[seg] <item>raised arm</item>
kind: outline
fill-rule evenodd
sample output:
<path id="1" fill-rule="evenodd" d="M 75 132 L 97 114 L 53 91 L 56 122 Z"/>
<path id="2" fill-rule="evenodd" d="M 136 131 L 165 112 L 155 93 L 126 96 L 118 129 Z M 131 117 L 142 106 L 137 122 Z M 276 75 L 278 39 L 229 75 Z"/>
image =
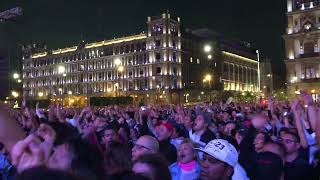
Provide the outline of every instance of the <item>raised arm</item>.
<path id="1" fill-rule="evenodd" d="M 298 134 L 300 138 L 300 142 L 302 147 L 305 148 L 309 147 L 308 146 L 307 140 L 305 135 L 304 130 L 301 119 L 301 116 L 302 110 L 300 106 L 299 101 L 300 100 L 296 99 L 292 102 L 291 107 L 291 108 L 294 114 L 294 118 L 296 127 L 298 131 Z"/>
<path id="2" fill-rule="evenodd" d="M 0 104 L 0 142 L 4 143 L 4 144 L 9 151 L 11 151 L 12 147 L 14 146 L 14 144 L 25 137 L 25 134 L 22 129 L 16 121 L 10 117 L 9 112 L 9 108 L 2 104 Z"/>

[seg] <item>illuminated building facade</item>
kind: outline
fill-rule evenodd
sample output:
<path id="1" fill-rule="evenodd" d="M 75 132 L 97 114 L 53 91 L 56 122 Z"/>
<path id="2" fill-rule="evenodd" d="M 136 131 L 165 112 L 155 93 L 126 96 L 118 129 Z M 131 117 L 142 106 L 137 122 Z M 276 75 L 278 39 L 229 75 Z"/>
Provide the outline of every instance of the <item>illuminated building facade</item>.
<path id="1" fill-rule="evenodd" d="M 203 47 L 206 43 L 215 41 L 215 39 L 207 39 L 200 36 L 195 32 L 189 32 L 180 28 L 180 17 L 172 17 L 168 12 L 159 16 L 147 18 L 147 31 L 137 35 L 91 43 L 80 42 L 77 46 L 54 50 L 49 50 L 35 46 L 24 49 L 23 64 L 23 95 L 28 99 L 50 99 L 54 101 L 61 101 L 61 99 L 70 99 L 64 105 L 87 104 L 89 97 L 104 96 L 132 96 L 136 102 L 171 103 L 184 103 L 184 90 L 188 87 L 203 87 L 207 82 L 212 86 L 223 82 L 226 90 L 245 91 L 257 92 L 257 70 L 257 61 L 230 50 L 216 51 L 212 48 L 212 52 L 203 53 Z M 222 70 L 224 74 L 218 74 Z"/>
<path id="2" fill-rule="evenodd" d="M 300 90 L 306 91 L 312 94 L 315 99 L 318 94 L 320 94 L 320 48 L 319 50 L 320 42 L 320 5 L 318 0 L 287 0 L 287 11 L 288 25 L 285 36 L 283 35 L 285 42 L 286 58 L 285 60 L 287 72 L 287 83 L 288 93 L 291 97 L 299 93 Z"/>

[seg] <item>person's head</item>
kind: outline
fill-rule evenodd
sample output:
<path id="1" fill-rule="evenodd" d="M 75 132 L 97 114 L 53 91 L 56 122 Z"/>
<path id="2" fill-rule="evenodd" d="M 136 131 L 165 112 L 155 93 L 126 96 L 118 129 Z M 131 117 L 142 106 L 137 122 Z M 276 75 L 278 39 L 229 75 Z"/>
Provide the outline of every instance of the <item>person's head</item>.
<path id="1" fill-rule="evenodd" d="M 276 143 L 270 141 L 264 145 L 264 151 L 267 152 L 271 152 L 278 155 L 282 159 L 284 160 L 285 156 L 285 150 L 283 144 L 279 143 L 276 142 Z"/>
<path id="2" fill-rule="evenodd" d="M 194 145 L 190 140 L 186 139 L 179 145 L 178 151 L 177 149 L 178 158 L 178 162 L 183 163 L 185 164 L 197 159 L 197 153 L 195 149 Z"/>
<path id="3" fill-rule="evenodd" d="M 112 142 L 115 141 L 116 141 L 117 136 L 117 132 L 115 128 L 111 125 L 107 125 L 103 130 L 102 144 L 107 145 Z"/>
<path id="4" fill-rule="evenodd" d="M 257 154 L 256 159 L 255 172 L 253 175 L 252 179 L 281 179 L 281 176 L 283 172 L 283 162 L 280 156 L 279 155 L 269 151 L 265 151 Z"/>
<path id="5" fill-rule="evenodd" d="M 284 146 L 286 153 L 287 154 L 297 153 L 299 151 L 300 145 L 300 139 L 298 135 L 299 134 L 297 134 L 293 132 L 288 131 L 282 135 L 281 138 L 282 143 Z"/>
<path id="6" fill-rule="evenodd" d="M 222 121 L 226 121 L 230 120 L 230 115 L 228 111 L 223 111 L 221 117 Z"/>
<path id="7" fill-rule="evenodd" d="M 156 138 L 155 138 L 151 136 L 145 135 L 146 136 L 142 136 L 137 140 L 132 149 L 132 160 L 134 161 L 138 159 L 141 155 L 152 153 L 157 153 L 159 149 L 159 144 Z"/>
<path id="8" fill-rule="evenodd" d="M 226 122 L 226 124 L 224 128 L 223 134 L 229 136 L 233 135 L 231 133 L 232 130 L 236 129 L 236 123 L 232 121 L 228 121 L 230 122 Z"/>
<path id="9" fill-rule="evenodd" d="M 239 129 L 236 131 L 235 138 L 237 142 L 239 146 L 240 145 L 245 136 L 245 129 Z"/>
<path id="10" fill-rule="evenodd" d="M 207 120 L 206 122 L 205 116 L 202 114 L 201 114 L 197 116 L 195 120 L 195 122 L 193 126 L 193 130 L 197 132 L 200 131 L 206 130 L 207 129 L 209 124 Z"/>
<path id="11" fill-rule="evenodd" d="M 190 129 L 188 128 L 192 128 L 193 122 L 190 116 L 188 115 L 186 116 L 184 116 L 183 120 L 183 124 L 185 128 Z"/>
<path id="12" fill-rule="evenodd" d="M 237 115 L 237 111 L 235 110 L 233 110 L 232 113 L 232 118 L 235 119 L 236 119 Z"/>
<path id="13" fill-rule="evenodd" d="M 197 149 L 203 152 L 204 152 L 203 159 L 201 162 L 201 171 L 200 178 L 203 180 L 225 180 L 229 179 L 233 175 L 234 169 L 238 161 L 238 153 L 233 145 L 231 145 L 228 141 L 220 139 L 216 139 L 211 141 L 204 147 L 206 148 L 199 148 Z"/>
<path id="14" fill-rule="evenodd" d="M 105 170 L 108 175 L 111 175 L 121 173 L 127 171 L 129 171 L 131 168 L 131 160 L 130 162 L 131 156 L 130 149 L 126 146 L 120 143 L 116 142 L 111 142 L 106 149 L 105 154 Z"/>
<path id="15" fill-rule="evenodd" d="M 161 123 L 160 125 L 156 126 L 156 134 L 159 141 L 161 141 L 166 140 L 170 138 L 173 132 L 173 126 L 168 122 L 164 122 L 166 123 Z"/>
<path id="16" fill-rule="evenodd" d="M 73 139 L 66 142 L 54 148 L 54 152 L 49 158 L 46 164 L 48 168 L 66 171 L 70 172 L 80 177 L 99 177 L 103 176 L 103 164 L 102 157 L 98 149 L 87 142 L 81 139 Z"/>
<path id="17" fill-rule="evenodd" d="M 168 168 L 168 165 L 165 159 L 162 157 L 156 154 L 147 154 L 140 156 L 134 163 L 132 169 L 132 171 L 138 174 L 144 175 L 152 180 L 169 180 L 171 179 L 171 175 Z"/>
<path id="18" fill-rule="evenodd" d="M 99 128 L 101 128 L 106 125 L 106 119 L 100 116 L 96 116 L 93 122 L 94 127 Z"/>
<path id="19" fill-rule="evenodd" d="M 255 137 L 253 144 L 254 144 L 255 150 L 256 152 L 260 152 L 263 151 L 264 145 L 269 142 L 271 141 L 271 139 L 269 135 L 267 133 L 263 132 L 259 132 Z"/>
<path id="20" fill-rule="evenodd" d="M 54 145 L 55 144 L 57 146 L 65 143 L 70 141 L 71 140 L 76 139 L 79 135 L 76 129 L 70 125 L 65 123 L 55 122 L 50 122 L 49 125 L 53 128 L 56 133 L 56 137 Z"/>
<path id="21" fill-rule="evenodd" d="M 284 127 L 280 129 L 279 132 L 279 136 L 281 137 L 288 131 L 290 130 L 288 129 L 290 128 Z"/>

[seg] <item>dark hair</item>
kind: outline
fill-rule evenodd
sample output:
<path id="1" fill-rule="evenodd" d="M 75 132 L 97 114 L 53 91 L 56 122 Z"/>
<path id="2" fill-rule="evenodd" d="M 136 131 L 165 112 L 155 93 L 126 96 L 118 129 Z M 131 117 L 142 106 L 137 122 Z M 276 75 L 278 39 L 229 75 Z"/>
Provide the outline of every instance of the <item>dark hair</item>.
<path id="1" fill-rule="evenodd" d="M 259 134 L 263 134 L 264 136 L 264 143 L 272 142 L 272 140 L 270 136 L 267 132 L 263 131 L 260 131 L 258 132 L 257 133 L 255 136 L 257 136 Z"/>
<path id="2" fill-rule="evenodd" d="M 57 122 L 50 122 L 49 125 L 55 130 L 56 134 L 55 146 L 56 145 L 58 145 L 63 144 L 68 141 L 79 137 L 79 134 L 76 129 L 71 126 L 71 125 L 63 123 Z"/>
<path id="3" fill-rule="evenodd" d="M 103 163 L 103 159 L 102 155 L 99 150 L 88 142 L 79 138 L 78 138 L 67 141 L 66 144 L 69 150 L 73 155 L 71 163 L 71 169 L 73 173 L 77 176 L 85 179 L 89 178 L 90 179 L 100 179 L 104 176 Z"/>
<path id="4" fill-rule="evenodd" d="M 152 172 L 152 179 L 155 180 L 169 180 L 171 179 L 171 175 L 169 170 L 167 161 L 161 156 L 157 154 L 146 154 L 141 156 L 133 163 L 141 163 L 145 164 L 149 166 Z"/>
<path id="5" fill-rule="evenodd" d="M 119 173 L 132 170 L 131 169 L 131 152 L 129 148 L 125 145 L 122 144 L 118 142 L 111 142 L 107 147 L 104 155 L 105 163 L 104 161 L 104 166 L 108 175 L 113 175 L 111 174 Z"/>
<path id="6" fill-rule="evenodd" d="M 24 171 L 20 174 L 17 174 L 14 179 L 17 180 L 79 180 L 79 179 L 65 171 L 64 171 L 49 169 L 45 167 L 37 167 L 35 168 L 31 168 Z"/>
<path id="7" fill-rule="evenodd" d="M 294 132 L 289 130 L 290 131 L 286 131 L 285 133 L 290 135 L 294 137 L 297 141 L 298 142 L 300 142 L 300 138 L 298 134 L 299 133 Z"/>
<path id="8" fill-rule="evenodd" d="M 0 151 L 3 150 L 4 146 L 5 147 L 3 143 L 1 141 L 0 144 Z"/>

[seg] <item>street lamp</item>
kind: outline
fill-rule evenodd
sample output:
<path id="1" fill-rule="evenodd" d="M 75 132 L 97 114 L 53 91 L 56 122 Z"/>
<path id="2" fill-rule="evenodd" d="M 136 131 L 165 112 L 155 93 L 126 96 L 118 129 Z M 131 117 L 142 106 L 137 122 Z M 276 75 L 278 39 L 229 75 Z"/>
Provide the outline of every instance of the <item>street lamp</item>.
<path id="1" fill-rule="evenodd" d="M 204 51 L 207 53 L 209 53 L 212 49 L 213 48 L 209 45 L 205 45 L 204 47 Z"/>
<path id="2" fill-rule="evenodd" d="M 64 77 L 66 77 L 66 73 L 64 72 L 66 72 L 66 68 L 62 65 L 59 65 L 58 68 L 58 74 L 62 75 L 60 74 L 62 74 L 63 78 L 62 79 L 62 88 L 59 88 L 60 93 L 61 92 L 62 105 L 63 107 L 63 100 L 64 102 L 63 97 L 64 82 Z"/>
<path id="3" fill-rule="evenodd" d="M 39 92 L 38 95 L 40 98 L 43 97 L 44 93 L 43 95 L 43 92 Z"/>
<path id="4" fill-rule="evenodd" d="M 260 55 L 259 50 L 256 50 L 257 57 L 258 63 L 258 90 L 260 93 L 260 85 L 261 87 L 260 81 L 261 83 L 260 76 Z"/>
<path id="5" fill-rule="evenodd" d="M 59 65 L 58 68 L 58 74 L 64 74 L 65 72 L 65 67 L 61 65 Z"/>
<path id="6" fill-rule="evenodd" d="M 13 75 L 13 79 L 19 79 L 20 75 L 18 73 L 14 73 Z"/>
<path id="7" fill-rule="evenodd" d="M 208 56 L 209 61 L 210 60 L 212 59 L 212 55 L 210 53 Z"/>
<path id="8" fill-rule="evenodd" d="M 124 67 L 123 66 L 119 66 L 118 68 L 118 72 L 122 73 L 124 71 Z"/>
<path id="9" fill-rule="evenodd" d="M 119 66 L 121 64 L 121 60 L 118 58 L 114 60 L 114 64 L 117 66 Z"/>
<path id="10" fill-rule="evenodd" d="M 205 76 L 203 80 L 203 82 L 208 82 L 210 86 L 211 89 L 211 85 L 212 75 L 208 74 L 206 75 Z"/>
<path id="11" fill-rule="evenodd" d="M 14 98 L 15 98 L 19 97 L 19 93 L 15 91 L 12 91 L 11 93 Z"/>

